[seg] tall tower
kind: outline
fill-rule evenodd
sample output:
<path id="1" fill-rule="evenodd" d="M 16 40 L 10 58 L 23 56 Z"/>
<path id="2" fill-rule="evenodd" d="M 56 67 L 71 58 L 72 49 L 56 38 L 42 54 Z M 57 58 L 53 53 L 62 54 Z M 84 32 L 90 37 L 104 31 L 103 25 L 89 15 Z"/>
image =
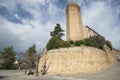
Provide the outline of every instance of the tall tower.
<path id="1" fill-rule="evenodd" d="M 80 40 L 84 39 L 84 31 L 82 21 L 80 14 L 80 8 L 78 4 L 76 3 L 70 2 L 67 4 L 66 13 L 66 17 L 67 31 L 66 30 L 67 34 L 67 41 L 71 40 L 76 41 L 76 40 Z"/>

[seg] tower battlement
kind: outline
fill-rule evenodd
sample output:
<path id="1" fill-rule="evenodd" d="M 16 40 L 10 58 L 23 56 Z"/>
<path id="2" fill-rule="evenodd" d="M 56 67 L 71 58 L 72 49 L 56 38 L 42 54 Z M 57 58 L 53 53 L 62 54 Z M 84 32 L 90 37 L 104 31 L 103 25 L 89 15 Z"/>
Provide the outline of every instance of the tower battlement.
<path id="1" fill-rule="evenodd" d="M 80 7 L 79 6 L 76 2 L 75 2 L 68 2 L 68 5 L 72 5 Z"/>
<path id="2" fill-rule="evenodd" d="M 80 9 L 79 5 L 75 2 L 74 3 L 72 2 L 68 2 L 68 3 L 66 10 L 69 10 L 67 8 L 70 7 L 74 7 L 78 8 L 79 12 L 80 10 Z"/>

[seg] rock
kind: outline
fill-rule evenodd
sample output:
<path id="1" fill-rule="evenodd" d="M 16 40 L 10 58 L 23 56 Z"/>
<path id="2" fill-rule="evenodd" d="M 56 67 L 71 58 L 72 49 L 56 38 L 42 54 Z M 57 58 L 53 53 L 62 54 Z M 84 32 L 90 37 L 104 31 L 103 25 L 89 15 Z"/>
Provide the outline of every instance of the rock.
<path id="1" fill-rule="evenodd" d="M 43 55 L 39 62 L 40 62 L 39 65 L 39 72 L 43 69 L 42 67 L 46 62 L 46 66 L 47 74 L 55 75 L 62 74 L 77 74 L 82 73 L 95 72 L 100 71 L 104 69 L 117 62 L 117 60 L 115 56 L 113 55 L 111 51 L 106 48 L 105 47 L 105 51 L 95 48 L 91 47 L 81 46 L 82 47 L 78 47 L 64 48 L 56 49 L 48 51 L 47 53 Z"/>

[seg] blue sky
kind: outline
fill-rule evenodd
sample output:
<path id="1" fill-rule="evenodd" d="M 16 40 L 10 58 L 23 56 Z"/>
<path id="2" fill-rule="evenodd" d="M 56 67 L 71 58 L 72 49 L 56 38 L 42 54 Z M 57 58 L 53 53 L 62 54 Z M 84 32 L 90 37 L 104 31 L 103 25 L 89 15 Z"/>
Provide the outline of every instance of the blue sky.
<path id="1" fill-rule="evenodd" d="M 53 29 L 56 24 L 56 23 L 60 23 L 62 28 L 65 30 L 66 30 L 66 15 L 65 11 L 66 7 L 68 1 L 73 1 L 71 0 L 0 0 L 0 45 L 0 50 L 1 50 L 7 46 L 13 45 L 16 51 L 18 52 L 22 52 L 24 51 L 33 44 L 36 44 L 37 49 L 45 47 L 46 44 L 50 38 L 50 36 L 49 34 Z M 80 5 L 81 9 L 81 13 L 82 19 L 84 25 L 87 25 L 103 36 L 108 40 L 112 42 L 112 44 L 115 48 L 120 49 L 120 34 L 119 36 L 120 30 L 120 0 L 74 0 L 74 3 L 75 2 L 76 2 Z M 66 39 L 66 37 L 63 37 L 63 39 Z"/>

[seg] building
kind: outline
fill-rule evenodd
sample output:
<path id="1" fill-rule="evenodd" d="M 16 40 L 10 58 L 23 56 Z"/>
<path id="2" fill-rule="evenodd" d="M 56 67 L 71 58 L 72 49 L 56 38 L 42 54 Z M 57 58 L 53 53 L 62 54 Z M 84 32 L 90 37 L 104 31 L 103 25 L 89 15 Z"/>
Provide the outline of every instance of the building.
<path id="1" fill-rule="evenodd" d="M 74 40 L 72 41 L 82 40 L 91 36 L 98 35 L 99 35 L 99 34 L 87 26 L 85 26 L 83 25 L 80 11 L 80 7 L 77 3 L 71 2 L 70 1 L 67 5 L 66 12 L 66 22 L 67 26 L 66 24 L 67 29 L 66 33 L 67 31 L 67 41 Z"/>

